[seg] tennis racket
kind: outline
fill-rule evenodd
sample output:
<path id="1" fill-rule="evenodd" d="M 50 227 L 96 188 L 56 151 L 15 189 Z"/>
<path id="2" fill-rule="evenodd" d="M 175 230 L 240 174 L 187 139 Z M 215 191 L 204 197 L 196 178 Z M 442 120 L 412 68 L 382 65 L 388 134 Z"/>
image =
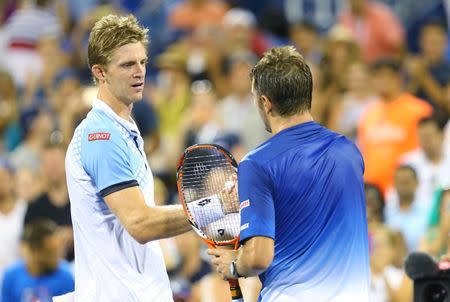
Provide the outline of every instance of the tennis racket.
<path id="1" fill-rule="evenodd" d="M 220 146 L 211 144 L 197 144 L 187 148 L 181 156 L 177 169 L 177 184 L 180 199 L 186 215 L 195 231 L 206 243 L 210 248 L 223 247 L 230 247 L 236 250 L 238 246 L 240 229 L 239 202 L 237 190 L 237 163 L 230 153 Z M 228 280 L 230 287 L 232 302 L 243 302 L 242 294 L 238 280 Z"/>

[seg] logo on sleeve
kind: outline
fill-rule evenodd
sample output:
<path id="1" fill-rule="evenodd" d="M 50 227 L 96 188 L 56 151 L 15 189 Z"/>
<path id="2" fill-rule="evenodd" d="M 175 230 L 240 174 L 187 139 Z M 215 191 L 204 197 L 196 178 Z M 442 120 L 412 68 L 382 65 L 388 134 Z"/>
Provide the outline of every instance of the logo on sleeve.
<path id="1" fill-rule="evenodd" d="M 246 223 L 244 224 L 240 227 L 241 232 L 242 231 L 246 229 L 249 227 L 249 223 Z"/>
<path id="2" fill-rule="evenodd" d="M 88 134 L 88 141 L 103 140 L 109 140 L 110 138 L 110 133 L 104 132 L 99 132 L 97 133 L 92 133 Z"/>
<path id="3" fill-rule="evenodd" d="M 241 210 L 249 206 L 250 206 L 250 202 L 249 199 L 246 200 L 240 203 L 240 210 Z"/>

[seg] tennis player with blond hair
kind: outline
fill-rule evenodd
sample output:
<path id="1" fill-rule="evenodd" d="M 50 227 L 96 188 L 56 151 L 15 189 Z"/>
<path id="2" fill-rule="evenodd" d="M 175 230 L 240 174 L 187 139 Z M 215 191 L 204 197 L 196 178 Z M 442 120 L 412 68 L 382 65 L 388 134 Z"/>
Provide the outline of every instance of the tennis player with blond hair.
<path id="1" fill-rule="evenodd" d="M 98 21 L 90 33 L 88 51 L 88 62 L 99 89 L 92 109 L 75 131 L 66 156 L 66 172 L 71 206 L 75 245 L 75 302 L 148 301 L 173 301 L 162 253 L 157 240 L 182 233 L 191 229 L 181 206 L 154 206 L 153 177 L 144 152 L 143 140 L 135 123 L 131 117 L 131 111 L 134 103 L 142 99 L 146 69 L 148 40 L 147 30 L 139 25 L 135 17 L 109 15 Z"/>

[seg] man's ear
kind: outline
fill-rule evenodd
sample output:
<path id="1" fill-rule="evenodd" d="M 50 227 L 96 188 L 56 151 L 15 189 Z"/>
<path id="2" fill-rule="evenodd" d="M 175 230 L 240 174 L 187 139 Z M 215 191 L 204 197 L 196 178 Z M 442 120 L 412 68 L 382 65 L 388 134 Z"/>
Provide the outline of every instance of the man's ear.
<path id="1" fill-rule="evenodd" d="M 273 105 L 271 101 L 267 96 L 263 95 L 262 94 L 261 98 L 263 109 L 266 114 L 270 114 L 271 113 L 273 109 Z"/>
<path id="2" fill-rule="evenodd" d="M 94 76 L 100 83 L 104 83 L 106 80 L 106 74 L 105 70 L 101 65 L 97 64 L 96 64 L 91 67 L 91 70 Z"/>

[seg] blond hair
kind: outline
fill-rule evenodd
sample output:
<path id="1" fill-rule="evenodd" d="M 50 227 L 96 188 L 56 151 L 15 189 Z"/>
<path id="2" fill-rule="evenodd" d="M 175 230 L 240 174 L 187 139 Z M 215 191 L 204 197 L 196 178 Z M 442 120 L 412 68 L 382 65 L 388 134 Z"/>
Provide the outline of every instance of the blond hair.
<path id="1" fill-rule="evenodd" d="M 96 22 L 90 33 L 88 49 L 88 64 L 91 69 L 93 65 L 97 64 L 105 67 L 110 62 L 113 52 L 118 48 L 124 45 L 131 43 L 141 42 L 147 50 L 149 42 L 147 34 L 149 29 L 140 26 L 136 18 L 132 15 L 125 16 L 107 15 Z"/>

